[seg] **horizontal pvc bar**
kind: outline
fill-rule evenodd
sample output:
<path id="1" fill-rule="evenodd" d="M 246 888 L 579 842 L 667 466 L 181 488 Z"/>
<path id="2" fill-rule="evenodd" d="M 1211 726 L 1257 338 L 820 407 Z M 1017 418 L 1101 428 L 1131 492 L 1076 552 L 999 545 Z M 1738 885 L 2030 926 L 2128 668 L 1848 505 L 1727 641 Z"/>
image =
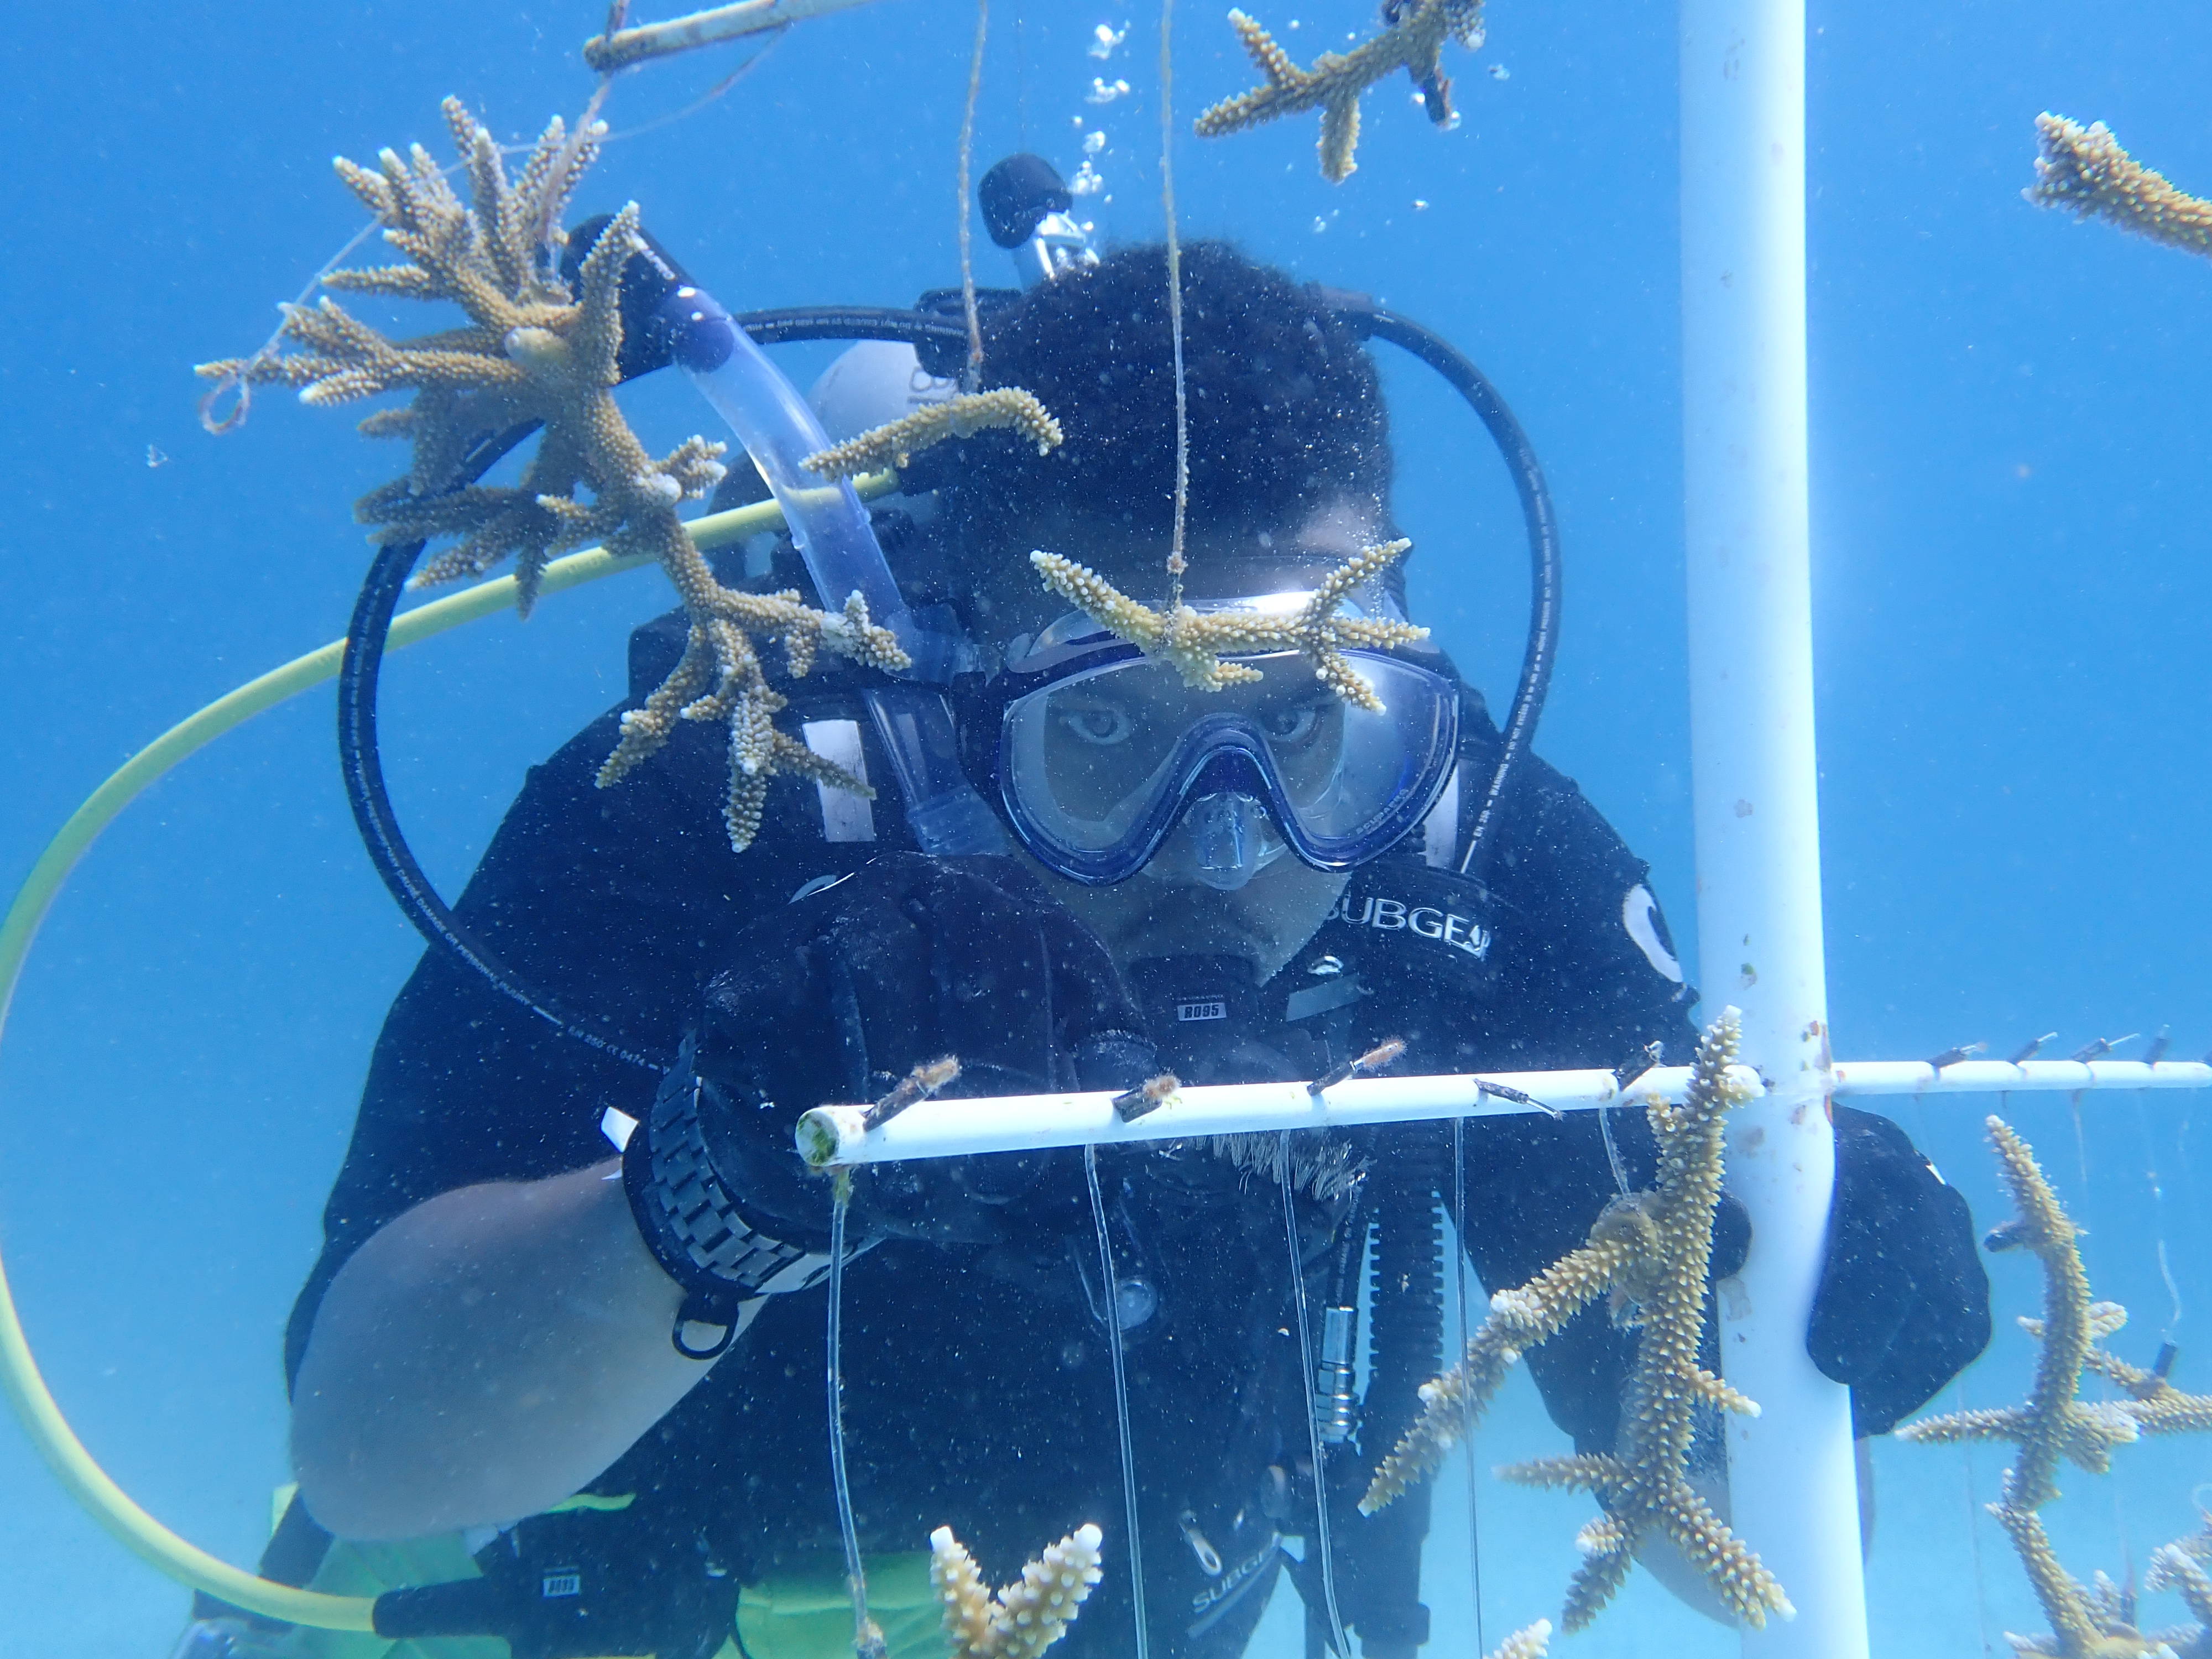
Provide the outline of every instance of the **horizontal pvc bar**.
<path id="1" fill-rule="evenodd" d="M 1183 1087 L 1146 1115 L 1124 1121 L 1107 1091 L 926 1100 L 872 1131 L 862 1127 L 866 1106 L 828 1105 L 805 1112 L 796 1128 L 799 1149 L 812 1167 L 1177 1139 L 1640 1104 L 1651 1097 L 1679 1103 L 1691 1078 L 1689 1066 L 1651 1069 L 1624 1087 L 1608 1070 L 1577 1070 L 1352 1079 L 1315 1095 L 1301 1082 Z M 1963 1061 L 1939 1070 L 1926 1061 L 1838 1061 L 1833 1069 L 1835 1097 L 2212 1088 L 2212 1066 L 2199 1062 L 2060 1061 Z M 1739 1065 L 1737 1075 L 1757 1088 L 1755 1075 Z"/>
<path id="2" fill-rule="evenodd" d="M 1316 1096 L 1300 1081 L 1180 1088 L 1152 1111 L 1125 1122 L 1114 1108 L 1115 1094 L 1103 1091 L 924 1101 L 872 1131 L 862 1128 L 866 1106 L 823 1106 L 805 1113 L 797 1127 L 799 1151 L 813 1167 L 1018 1150 L 1030 1150 L 1537 1111 L 1591 1109 L 1651 1094 L 1678 1100 L 1691 1075 L 1686 1066 L 1654 1069 L 1625 1091 L 1613 1073 L 1602 1069 L 1350 1079 Z"/>
<path id="3" fill-rule="evenodd" d="M 1833 1093 L 1838 1097 L 1940 1093 L 1966 1094 L 2094 1090 L 2198 1089 L 2212 1087 L 2212 1066 L 2198 1062 L 2100 1060 L 1960 1061 L 1938 1069 L 1927 1061 L 1859 1061 L 1835 1063 Z"/>

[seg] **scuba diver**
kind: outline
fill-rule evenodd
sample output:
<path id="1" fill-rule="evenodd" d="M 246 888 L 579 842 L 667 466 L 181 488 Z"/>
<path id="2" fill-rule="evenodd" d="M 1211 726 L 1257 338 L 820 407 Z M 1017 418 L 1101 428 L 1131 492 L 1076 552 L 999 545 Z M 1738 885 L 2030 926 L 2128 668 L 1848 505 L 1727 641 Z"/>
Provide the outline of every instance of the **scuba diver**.
<path id="1" fill-rule="evenodd" d="M 1504 740 L 1479 691 L 1429 642 L 1355 655 L 1386 710 L 1356 710 L 1284 654 L 1253 682 L 1197 692 L 1038 586 L 1028 555 L 1050 549 L 1139 596 L 1158 596 L 1176 509 L 1176 394 L 1162 247 L 1054 261 L 985 315 L 982 385 L 1027 386 L 1066 428 L 1054 454 L 996 431 L 915 457 L 873 526 L 909 602 L 951 608 L 978 655 L 951 694 L 963 767 L 997 815 L 1000 851 L 927 852 L 891 803 L 778 776 L 756 842 L 738 854 L 722 830 L 723 735 L 692 724 L 619 788 L 593 787 L 622 716 L 665 677 L 685 638 L 680 612 L 635 632 L 628 698 L 532 771 L 454 910 L 502 960 L 644 1052 L 681 1055 L 664 1080 L 564 1036 L 438 950 L 426 954 L 389 1012 L 286 1346 L 298 1487 L 263 1570 L 299 1583 L 366 1543 L 460 1535 L 416 1599 L 417 1637 L 501 1635 L 519 1659 L 614 1653 L 834 1659 L 852 1640 L 829 1463 L 823 1301 L 833 1195 L 793 1149 L 805 1108 L 879 1097 L 918 1064 L 957 1054 L 960 1095 L 1314 1079 L 1392 1036 L 1417 1073 L 1647 1065 L 1691 1055 L 1693 1001 L 1640 862 L 1571 781 L 1530 755 L 1486 799 Z M 1366 1656 L 1407 1659 L 1430 1635 L 1417 1577 L 1426 1498 L 1361 1518 L 1354 1501 L 1441 1362 L 1444 1209 L 1486 1291 L 1518 1285 L 1581 1243 L 1607 1200 L 1653 1182 L 1654 1147 L 1640 1112 L 1581 1112 L 1300 1135 L 1291 1152 L 1298 1271 L 1328 1334 L 1325 1473 L 1314 1468 L 1273 1135 L 1098 1151 L 1114 1283 L 1102 1274 L 1082 1152 L 1054 1152 L 872 1165 L 855 1180 L 843 1283 L 842 1418 L 872 1601 L 895 1656 L 941 1652 L 923 1542 L 947 1522 L 995 1576 L 1085 1522 L 1103 1528 L 1106 1578 L 1067 1638 L 1070 1657 L 1129 1647 L 1136 1546 L 1150 1650 L 1189 1659 L 1242 1653 L 1285 1571 L 1320 1622 L 1316 1506 L 1331 1517 L 1334 1601 Z M 1392 538 L 1392 453 L 1380 375 L 1361 338 L 1322 295 L 1217 242 L 1182 252 L 1191 605 L 1292 604 L 1359 549 Z M 1981 1351 L 1990 1316 L 1966 1206 L 1888 1121 L 1838 1106 L 1835 1219 L 1809 1347 L 1851 1393 L 1857 1434 L 1884 1433 Z M 1584 1453 L 1613 1447 L 1636 1335 L 1594 1308 L 1527 1358 L 1548 1413 Z M 813 750 L 879 782 L 894 772 L 865 696 L 876 672 L 833 661 L 775 684 Z M 1125 1344 L 1139 1526 L 1127 1536 L 1109 1341 Z M 721 574 L 760 592 L 811 586 L 787 541 Z M 1402 563 L 1352 595 L 1359 615 L 1405 617 Z M 1348 1324 L 1372 1271 L 1367 1389 L 1355 1399 Z M 1743 1259 L 1747 1224 L 1724 1207 L 1714 1275 Z M 1700 1582 L 1657 1547 L 1646 1565 L 1694 1597 Z M 1717 1434 L 1705 1464 L 1724 1503 Z"/>

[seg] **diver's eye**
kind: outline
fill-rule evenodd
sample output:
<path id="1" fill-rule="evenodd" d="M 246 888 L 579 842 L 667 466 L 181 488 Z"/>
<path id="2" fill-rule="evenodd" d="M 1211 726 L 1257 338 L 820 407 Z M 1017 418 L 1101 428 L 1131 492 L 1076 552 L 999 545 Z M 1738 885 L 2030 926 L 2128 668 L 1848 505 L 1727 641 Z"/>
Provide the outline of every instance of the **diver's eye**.
<path id="1" fill-rule="evenodd" d="M 1133 722 L 1126 711 L 1109 704 L 1064 709 L 1060 717 L 1067 732 L 1080 742 L 1097 746 L 1109 746 L 1125 742 L 1133 731 Z"/>
<path id="2" fill-rule="evenodd" d="M 1302 744 L 1312 736 L 1320 721 L 1320 711 L 1312 704 L 1273 709 L 1262 715 L 1261 723 L 1267 738 L 1276 744 L 1291 745 Z"/>

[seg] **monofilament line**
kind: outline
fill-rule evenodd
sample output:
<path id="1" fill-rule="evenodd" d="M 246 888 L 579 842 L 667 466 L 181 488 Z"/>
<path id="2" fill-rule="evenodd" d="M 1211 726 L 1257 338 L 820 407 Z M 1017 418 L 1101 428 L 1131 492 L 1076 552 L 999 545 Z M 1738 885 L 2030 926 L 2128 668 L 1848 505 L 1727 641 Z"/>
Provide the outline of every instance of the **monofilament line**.
<path id="1" fill-rule="evenodd" d="M 957 242 L 964 318 L 969 337 L 968 368 L 963 378 L 963 391 L 975 391 L 979 384 L 983 356 L 975 285 L 972 269 L 970 181 L 973 139 L 987 38 L 988 0 L 978 0 L 970 67 L 959 139 L 957 172 Z"/>
<path id="2" fill-rule="evenodd" d="M 854 1651 L 859 1659 L 880 1659 L 884 1645 L 881 1632 L 869 1615 L 863 1558 L 860 1553 L 848 1479 L 842 1403 L 842 1293 L 848 1219 L 854 1174 L 841 1170 L 835 1177 L 829 1274 L 825 1364 L 834 1495 L 854 1620 Z"/>
<path id="3" fill-rule="evenodd" d="M 1128 1404 L 1119 1291 L 1097 1169 L 1096 1145 L 1085 1146 L 1085 1172 L 1103 1278 L 1103 1315 L 1107 1324 L 1118 1431 L 1134 1629 L 1133 1659 L 1150 1659 L 1132 1428 Z"/>
<path id="4" fill-rule="evenodd" d="M 1327 1469 L 1316 1395 L 1316 1371 L 1296 1206 L 1291 1131 L 1280 1131 L 1279 1165 L 1300 1360 L 1315 1498 L 1315 1533 L 1306 1544 L 1306 1559 L 1310 1563 L 1317 1557 L 1331 1648 L 1340 1656 L 1351 1653 L 1340 1613 L 1334 1579 Z"/>
<path id="5" fill-rule="evenodd" d="M 1172 18 L 1174 0 L 1163 0 L 1160 34 L 1160 113 L 1162 133 L 1161 171 L 1169 307 L 1172 345 L 1176 421 L 1176 465 L 1173 532 L 1167 568 L 1170 580 L 1170 610 L 1182 603 L 1188 487 L 1188 439 L 1179 244 L 1172 167 L 1174 137 L 1172 87 Z"/>

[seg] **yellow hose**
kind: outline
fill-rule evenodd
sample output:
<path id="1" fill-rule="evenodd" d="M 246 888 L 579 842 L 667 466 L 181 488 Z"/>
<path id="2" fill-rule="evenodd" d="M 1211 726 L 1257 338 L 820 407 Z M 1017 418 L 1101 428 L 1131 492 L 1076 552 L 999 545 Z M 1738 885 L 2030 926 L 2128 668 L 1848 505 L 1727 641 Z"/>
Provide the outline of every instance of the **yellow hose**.
<path id="1" fill-rule="evenodd" d="M 326 1595 L 281 1584 L 226 1564 L 173 1533 L 130 1498 L 100 1467 L 70 1426 L 37 1366 L 0 1263 L 0 1385 L 33 1443 L 65 1489 L 126 1547 L 168 1577 L 246 1611 L 298 1626 L 373 1632 L 373 1599 Z M 324 646 L 234 690 L 165 732 L 112 773 L 68 819 L 35 860 L 0 922 L 0 1031 L 36 933 L 66 878 L 102 830 L 147 787 L 199 749 L 256 714 L 337 676 L 344 647 L 343 640 Z M 510 576 L 495 579 L 399 615 L 390 629 L 389 647 L 402 647 L 514 605 L 514 581 Z M 704 551 L 782 524 L 781 508 L 767 501 L 692 520 L 689 528 Z M 651 562 L 645 558 L 622 559 L 594 548 L 550 563 L 540 590 L 549 595 Z M 886 472 L 855 481 L 864 500 L 896 489 L 896 475 Z"/>

